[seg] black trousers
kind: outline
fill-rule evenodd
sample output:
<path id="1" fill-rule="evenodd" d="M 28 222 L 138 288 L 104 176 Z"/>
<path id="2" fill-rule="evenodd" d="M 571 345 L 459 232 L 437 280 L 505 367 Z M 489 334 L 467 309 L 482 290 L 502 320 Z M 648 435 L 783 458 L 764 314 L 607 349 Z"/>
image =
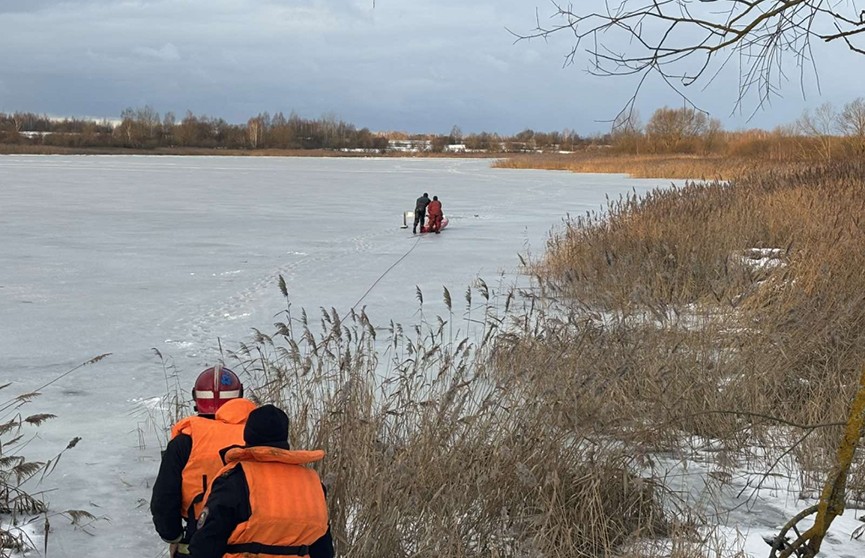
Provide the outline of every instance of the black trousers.
<path id="1" fill-rule="evenodd" d="M 424 225 L 425 215 L 425 211 L 415 211 L 415 217 L 413 229 L 413 232 L 417 232 L 418 226 L 420 223 L 421 231 Z"/>

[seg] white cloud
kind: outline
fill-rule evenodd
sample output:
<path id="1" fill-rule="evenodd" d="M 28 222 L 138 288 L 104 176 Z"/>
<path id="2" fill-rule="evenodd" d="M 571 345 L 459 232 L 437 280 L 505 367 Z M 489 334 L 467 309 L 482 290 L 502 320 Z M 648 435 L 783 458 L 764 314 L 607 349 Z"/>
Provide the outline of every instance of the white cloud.
<path id="1" fill-rule="evenodd" d="M 172 43 L 167 43 L 158 49 L 147 47 L 138 47 L 134 49 L 134 52 L 146 58 L 153 58 L 165 61 L 173 61 L 180 60 L 180 54 L 177 48 Z"/>

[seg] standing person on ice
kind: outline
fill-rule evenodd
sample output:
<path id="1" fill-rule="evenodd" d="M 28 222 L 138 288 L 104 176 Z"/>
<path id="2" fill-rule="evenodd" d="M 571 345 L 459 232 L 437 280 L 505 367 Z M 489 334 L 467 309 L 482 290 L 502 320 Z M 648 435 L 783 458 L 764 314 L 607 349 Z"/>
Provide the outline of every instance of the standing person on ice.
<path id="1" fill-rule="evenodd" d="M 245 446 L 230 448 L 222 454 L 226 464 L 210 487 L 189 549 L 193 558 L 236 558 L 258 556 L 300 556 L 312 558 L 333 558 L 333 547 L 324 488 L 317 473 L 306 465 L 324 458 L 324 450 L 291 450 L 288 443 L 288 416 L 274 405 L 263 405 L 250 414 L 244 430 Z"/>
<path id="2" fill-rule="evenodd" d="M 428 206 L 429 220 L 429 226 L 428 228 L 429 232 L 435 232 L 436 234 L 440 233 L 443 216 L 441 203 L 435 195 L 433 199 Z"/>
<path id="3" fill-rule="evenodd" d="M 424 192 L 423 195 L 416 200 L 415 215 L 413 230 L 413 234 L 417 233 L 418 226 L 420 225 L 421 231 L 422 233 L 427 209 L 428 206 L 431 202 L 428 196 L 428 193 Z"/>
<path id="4" fill-rule="evenodd" d="M 160 467 L 153 489 L 150 506 L 156 531 L 163 540 L 169 544 L 169 558 L 189 555 L 188 544 L 194 532 L 208 485 L 223 466 L 219 453 L 225 447 L 242 443 L 245 421 L 256 405 L 243 398 L 243 387 L 237 376 L 227 368 L 218 365 L 201 372 L 196 381 L 192 393 L 197 414 L 183 419 L 172 427 L 171 439 L 163 452 Z"/>

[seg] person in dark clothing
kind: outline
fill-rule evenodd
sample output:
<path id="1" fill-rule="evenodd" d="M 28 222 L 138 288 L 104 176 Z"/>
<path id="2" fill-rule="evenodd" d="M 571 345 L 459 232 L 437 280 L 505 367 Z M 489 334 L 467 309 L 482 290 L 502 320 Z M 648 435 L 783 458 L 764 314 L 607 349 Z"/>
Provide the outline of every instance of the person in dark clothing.
<path id="1" fill-rule="evenodd" d="M 417 233 L 418 225 L 423 233 L 423 230 L 427 207 L 431 202 L 431 201 L 426 192 L 416 200 L 415 215 L 413 230 L 413 234 Z"/>
<path id="2" fill-rule="evenodd" d="M 219 453 L 222 448 L 242 443 L 245 420 L 255 406 L 252 402 L 242 398 L 243 387 L 236 375 L 228 369 L 218 365 L 201 372 L 192 391 L 197 415 L 184 418 L 173 426 L 170 440 L 163 452 L 159 470 L 152 492 L 150 507 L 155 528 L 160 537 L 169 545 L 169 558 L 188 555 L 188 545 L 202 507 L 207 484 L 214 478 L 223 465 Z"/>
<path id="3" fill-rule="evenodd" d="M 244 445 L 223 450 L 223 458 L 226 464 L 209 489 L 196 531 L 189 545 L 192 558 L 236 558 L 260 555 L 305 556 L 312 558 L 332 558 L 334 554 L 324 487 L 315 471 L 305 466 L 324 457 L 323 450 L 290 450 L 288 442 L 288 416 L 274 405 L 264 405 L 250 413 L 244 431 Z"/>
<path id="4" fill-rule="evenodd" d="M 440 233 L 443 216 L 441 203 L 435 195 L 433 199 L 428 206 L 429 216 L 429 226 L 428 228 L 429 232 L 435 232 L 436 234 Z"/>

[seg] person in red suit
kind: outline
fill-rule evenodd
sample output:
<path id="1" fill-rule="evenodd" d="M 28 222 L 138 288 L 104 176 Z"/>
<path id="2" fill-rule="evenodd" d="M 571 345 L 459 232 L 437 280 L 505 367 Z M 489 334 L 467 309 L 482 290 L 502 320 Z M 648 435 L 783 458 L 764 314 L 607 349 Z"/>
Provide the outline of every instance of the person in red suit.
<path id="1" fill-rule="evenodd" d="M 437 196 L 433 196 L 433 199 L 427 207 L 428 218 L 429 222 L 429 231 L 437 234 L 440 233 L 443 216 L 441 201 L 440 203 Z"/>

